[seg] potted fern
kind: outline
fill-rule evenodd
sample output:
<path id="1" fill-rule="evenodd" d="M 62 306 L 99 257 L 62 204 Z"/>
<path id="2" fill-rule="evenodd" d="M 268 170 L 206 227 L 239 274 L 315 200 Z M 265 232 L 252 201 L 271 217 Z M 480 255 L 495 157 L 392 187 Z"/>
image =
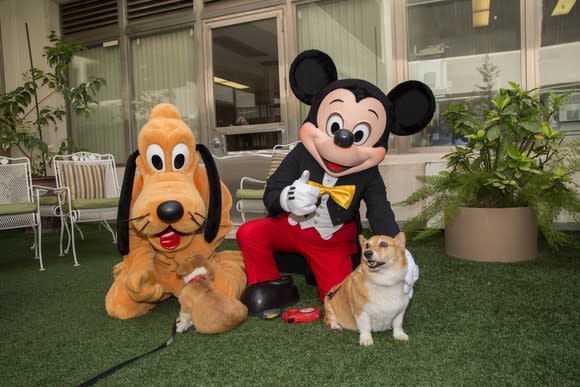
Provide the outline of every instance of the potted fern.
<path id="1" fill-rule="evenodd" d="M 577 221 L 580 204 L 576 183 L 572 179 L 573 174 L 579 171 L 577 156 L 580 152 L 578 140 L 563 144 L 564 134 L 554 127 L 554 117 L 567 96 L 552 94 L 546 101 L 541 100 L 536 90 L 523 90 L 517 83 L 510 83 L 510 87 L 501 90 L 481 112 L 472 108 L 472 102 L 453 103 L 443 113 L 456 137 L 463 139 L 466 144 L 456 146 L 454 151 L 444 157 L 447 161 L 447 169 L 438 175 L 418 177 L 425 184 L 400 204 L 410 205 L 423 201 L 424 205 L 420 213 L 406 224 L 407 231 L 423 230 L 417 234 L 417 238 L 424 237 L 445 228 L 446 252 L 450 256 L 481 261 L 518 261 L 536 258 L 537 228 L 542 232 L 550 246 L 557 247 L 568 242 L 566 234 L 554 228 L 553 221 L 565 210 Z M 433 228 L 424 229 L 428 222 L 436 222 Z"/>

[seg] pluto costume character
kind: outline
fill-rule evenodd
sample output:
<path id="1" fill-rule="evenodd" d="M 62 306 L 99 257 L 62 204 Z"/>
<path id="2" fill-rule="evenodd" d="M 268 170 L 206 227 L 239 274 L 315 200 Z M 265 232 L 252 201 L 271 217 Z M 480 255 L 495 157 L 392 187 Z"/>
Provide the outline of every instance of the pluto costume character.
<path id="1" fill-rule="evenodd" d="M 264 196 L 264 203 L 271 217 L 245 222 L 237 232 L 237 239 L 244 256 L 249 286 L 241 297 L 252 313 L 258 312 L 265 292 L 284 294 L 291 283 L 279 280 L 280 274 L 274 258 L 274 252 L 298 253 L 304 257 L 315 277 L 321 301 L 330 288 L 339 283 L 353 270 L 352 255 L 358 251 L 357 235 L 362 228 L 359 213 L 361 201 L 365 200 L 370 228 L 373 233 L 391 236 L 398 234 L 399 229 L 386 194 L 386 188 L 378 168 L 387 153 L 389 133 L 405 136 L 419 132 L 431 121 L 434 112 L 435 100 L 429 87 L 419 81 L 407 81 L 398 85 L 386 95 L 375 85 L 360 79 L 337 79 L 337 71 L 331 57 L 317 50 L 308 50 L 299 54 L 292 64 L 289 77 L 292 90 L 299 100 L 310 106 L 310 111 L 299 131 L 300 143 L 285 158 L 273 175 L 268 179 Z M 269 301 L 283 298 L 275 295 L 267 297 Z M 267 308 L 277 307 L 270 303 Z"/>
<path id="2" fill-rule="evenodd" d="M 138 139 L 138 151 L 129 157 L 124 177 L 118 215 L 119 248 L 124 260 L 114 267 L 114 281 L 106 296 L 105 304 L 107 313 L 113 318 L 126 319 L 144 315 L 159 302 L 171 296 L 179 297 L 186 284 L 184 280 L 202 280 L 210 285 L 209 289 L 235 301 L 221 304 L 234 306 L 247 283 L 242 255 L 234 251 L 215 252 L 216 248 L 233 226 L 229 216 L 232 198 L 225 185 L 220 181 L 212 156 L 203 145 L 197 144 L 191 130 L 181 119 L 178 110 L 171 104 L 159 104 L 151 111 L 149 120 L 141 129 Z M 201 257 L 212 277 L 187 276 L 184 270 Z M 216 305 L 196 306 L 196 310 L 211 310 Z M 205 165 L 200 166 L 200 154 Z M 235 313 L 247 313 L 238 308 Z M 245 315 L 240 315 L 238 319 L 245 319 Z"/>

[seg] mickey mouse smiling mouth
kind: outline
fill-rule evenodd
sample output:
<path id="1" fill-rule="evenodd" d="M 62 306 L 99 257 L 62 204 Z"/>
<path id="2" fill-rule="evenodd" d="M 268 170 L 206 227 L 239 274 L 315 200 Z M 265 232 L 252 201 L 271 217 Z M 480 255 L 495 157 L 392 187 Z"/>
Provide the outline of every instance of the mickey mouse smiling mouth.
<path id="1" fill-rule="evenodd" d="M 351 168 L 352 167 L 348 166 L 341 165 L 337 163 L 332 162 L 324 158 L 322 158 L 322 160 L 327 169 L 334 173 L 340 173 L 347 170 Z"/>

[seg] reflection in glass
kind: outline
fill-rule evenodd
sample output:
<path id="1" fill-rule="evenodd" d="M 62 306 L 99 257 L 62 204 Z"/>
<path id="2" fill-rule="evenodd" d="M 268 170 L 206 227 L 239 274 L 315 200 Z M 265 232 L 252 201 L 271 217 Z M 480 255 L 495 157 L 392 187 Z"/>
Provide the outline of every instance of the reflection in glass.
<path id="1" fill-rule="evenodd" d="M 213 88 L 214 92 L 216 127 L 255 125 L 281 122 L 277 35 L 277 23 L 275 18 L 271 18 L 212 29 Z"/>
<path id="2" fill-rule="evenodd" d="M 542 5 L 542 19 L 541 46 L 539 51 L 540 87 L 547 92 L 568 92 L 572 93 L 567 99 L 558 116 L 560 128 L 568 134 L 580 135 L 580 65 L 580 8 L 580 4 L 571 2 L 559 2 L 555 0 L 543 0 Z"/>
<path id="3" fill-rule="evenodd" d="M 390 30 L 390 21 L 385 16 L 385 1 L 367 0 L 352 1 L 344 0 L 333 0 L 304 4 L 297 7 L 298 52 L 310 49 L 318 49 L 328 53 L 336 64 L 339 79 L 348 78 L 364 79 L 378 86 L 387 93 L 390 82 L 387 62 L 390 56 L 386 52 L 390 47 L 390 39 L 384 43 L 384 30 Z M 301 103 L 301 120 L 305 118 L 309 107 Z M 395 136 L 390 136 L 389 142 L 391 147 Z"/>
<path id="4" fill-rule="evenodd" d="M 428 2 L 420 0 L 407 0 L 409 78 L 422 81 L 431 87 L 436 97 L 438 107 L 432 123 L 427 129 L 412 137 L 411 142 L 412 146 L 427 146 L 448 145 L 460 141 L 453 138 L 442 114 L 450 103 L 456 100 L 473 99 L 474 109 L 485 105 L 494 92 L 501 87 L 507 86 L 509 81 L 520 82 L 520 11 L 519 0 L 459 0 Z"/>
<path id="5" fill-rule="evenodd" d="M 78 114 L 71 114 L 71 135 L 75 145 L 92 152 L 113 154 L 120 163 L 127 159 L 126 140 L 122 113 L 120 52 L 118 46 L 90 48 L 79 53 L 73 59 L 70 74 L 71 85 L 76 85 L 94 78 L 100 77 L 105 79 L 106 83 L 97 93 L 95 99 L 100 103 L 93 107 L 93 112 L 86 117 Z"/>
<path id="6" fill-rule="evenodd" d="M 161 102 L 173 103 L 179 110 L 183 120 L 192 130 L 199 140 L 199 122 L 198 103 L 196 94 L 193 29 L 186 30 L 174 31 L 138 38 L 131 41 L 131 47 L 133 71 L 133 95 L 134 125 L 137 133 L 147 120 L 152 107 Z"/>

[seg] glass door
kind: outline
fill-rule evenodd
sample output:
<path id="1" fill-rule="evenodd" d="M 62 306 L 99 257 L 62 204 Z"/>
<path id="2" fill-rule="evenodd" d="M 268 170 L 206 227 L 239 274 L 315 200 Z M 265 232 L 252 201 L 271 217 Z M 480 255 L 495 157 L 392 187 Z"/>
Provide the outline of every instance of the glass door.
<path id="1" fill-rule="evenodd" d="M 285 105 L 286 95 L 280 90 L 285 90 L 283 85 L 285 72 L 282 37 L 282 11 L 270 11 L 250 16 L 235 16 L 224 20 L 207 22 L 206 29 L 209 46 L 207 53 L 206 89 L 208 106 L 210 134 L 210 143 L 213 152 L 217 155 L 243 151 L 257 151 L 265 149 L 271 149 L 274 145 L 286 142 L 287 135 L 285 129 L 286 110 Z"/>

